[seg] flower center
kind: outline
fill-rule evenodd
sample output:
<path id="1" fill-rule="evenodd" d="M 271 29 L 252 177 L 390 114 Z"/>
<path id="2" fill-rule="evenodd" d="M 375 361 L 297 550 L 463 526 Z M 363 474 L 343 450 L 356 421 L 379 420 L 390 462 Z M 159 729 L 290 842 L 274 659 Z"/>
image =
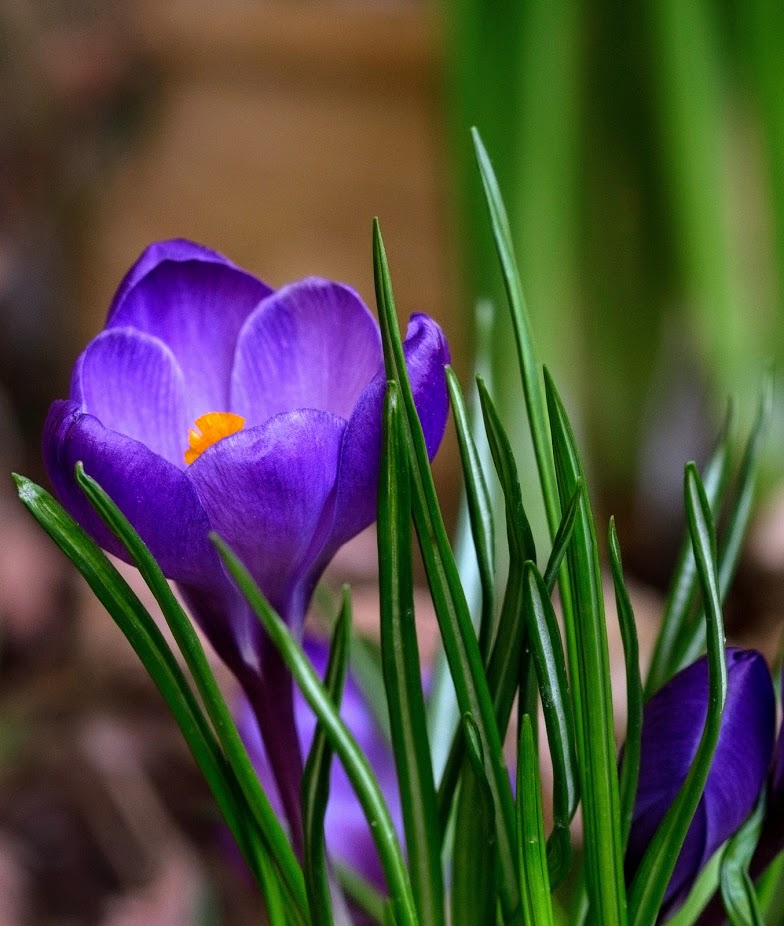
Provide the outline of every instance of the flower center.
<path id="1" fill-rule="evenodd" d="M 204 451 L 222 439 L 241 430 L 245 424 L 245 418 L 230 412 L 211 412 L 196 418 L 195 427 L 189 429 L 188 435 L 189 441 L 189 446 L 184 455 L 185 464 L 192 464 Z"/>

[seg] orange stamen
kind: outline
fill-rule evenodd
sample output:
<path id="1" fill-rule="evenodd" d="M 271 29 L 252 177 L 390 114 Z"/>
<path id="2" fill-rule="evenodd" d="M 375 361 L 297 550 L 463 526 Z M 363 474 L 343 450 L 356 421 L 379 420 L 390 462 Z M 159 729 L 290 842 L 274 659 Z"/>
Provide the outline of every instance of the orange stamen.
<path id="1" fill-rule="evenodd" d="M 185 452 L 184 457 L 186 464 L 191 464 L 207 449 L 222 439 L 241 430 L 245 424 L 245 418 L 230 412 L 212 412 L 201 416 L 196 419 L 194 428 L 189 429 L 188 435 L 189 441 L 189 447 Z"/>

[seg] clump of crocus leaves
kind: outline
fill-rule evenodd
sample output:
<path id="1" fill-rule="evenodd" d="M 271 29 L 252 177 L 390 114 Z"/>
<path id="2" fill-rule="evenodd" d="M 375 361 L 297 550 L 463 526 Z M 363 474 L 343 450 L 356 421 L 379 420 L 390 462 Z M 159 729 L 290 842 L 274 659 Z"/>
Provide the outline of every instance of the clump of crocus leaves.
<path id="1" fill-rule="evenodd" d="M 126 635 L 167 701 L 260 891 L 270 925 L 324 926 L 373 921 L 389 926 L 546 926 L 557 923 L 648 926 L 660 921 L 757 924 L 775 913 L 784 825 L 784 747 L 775 742 L 775 698 L 770 672 L 759 653 L 725 648 L 721 609 L 748 522 L 759 452 L 771 404 L 767 389 L 735 480 L 731 482 L 726 434 L 701 475 L 692 463 L 684 470 L 688 536 L 676 569 L 648 679 L 640 678 L 635 626 L 614 523 L 609 526 L 609 560 L 625 654 L 628 712 L 624 743 L 615 740 L 598 539 L 579 455 L 556 385 L 537 366 L 504 206 L 484 147 L 475 135 L 478 161 L 508 297 L 551 548 L 537 552 L 523 502 L 533 480 L 520 480 L 508 438 L 484 382 L 477 382 L 481 416 L 470 419 L 438 325 L 415 315 L 401 340 L 384 246 L 376 223 L 373 240 L 379 327 L 354 291 L 325 280 L 308 280 L 274 291 L 214 252 L 182 240 L 150 247 L 122 282 L 104 329 L 77 361 L 69 400 L 54 404 L 47 423 L 43 449 L 49 475 L 65 508 L 39 486 L 17 476 L 21 500 L 75 564 Z M 378 516 L 381 647 L 362 647 L 352 636 L 350 591 L 345 588 L 330 642 L 303 638 L 303 618 L 318 580 L 336 549 Z M 479 592 L 474 615 L 442 519 L 430 471 L 451 405 L 459 442 Z M 451 723 L 435 707 L 441 677 L 425 687 L 417 648 L 412 577 L 411 520 L 417 534 L 456 704 Z M 175 581 L 189 610 L 244 689 L 233 717 L 212 675 L 199 638 L 167 579 Z M 187 670 L 101 547 L 135 564 L 158 601 Z M 504 500 L 509 567 L 502 589 L 497 589 L 491 480 L 496 477 Z M 541 701 L 553 774 L 551 832 L 544 830 L 536 725 Z M 510 773 L 504 751 L 516 701 L 517 767 Z M 479 426 L 485 431 L 496 474 L 485 471 L 475 439 Z M 583 842 L 576 852 L 570 830 L 579 807 Z M 562 629 L 550 600 L 558 586 L 563 616 Z M 721 510 L 726 526 L 718 543 L 714 523 Z"/>

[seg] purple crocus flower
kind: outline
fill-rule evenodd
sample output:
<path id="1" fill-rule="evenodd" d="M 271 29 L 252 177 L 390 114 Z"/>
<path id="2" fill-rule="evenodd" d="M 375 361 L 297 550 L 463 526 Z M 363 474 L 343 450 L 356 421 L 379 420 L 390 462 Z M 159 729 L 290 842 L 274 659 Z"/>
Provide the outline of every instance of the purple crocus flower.
<path id="1" fill-rule="evenodd" d="M 697 875 L 718 847 L 738 829 L 754 808 L 765 782 L 771 759 L 775 721 L 775 702 L 770 674 L 763 657 L 756 652 L 728 647 L 727 651 L 728 691 L 721 732 L 706 786 L 666 891 L 663 909 L 665 915 L 683 900 Z M 640 778 L 626 860 L 627 881 L 631 881 L 657 828 L 682 786 L 698 748 L 707 712 L 709 683 L 707 658 L 702 658 L 673 677 L 646 705 L 644 710 Z"/>
<path id="2" fill-rule="evenodd" d="M 331 858 L 350 868 L 382 890 L 386 887 L 381 865 L 367 820 L 339 759 L 333 758 L 330 780 L 330 794 L 325 823 L 327 849 Z M 399 835 L 403 832 L 402 814 L 394 760 L 391 749 L 350 670 L 345 683 L 340 714 L 367 757 L 387 803 Z M 279 815 L 283 809 L 274 789 L 274 781 L 267 755 L 251 705 L 243 698 L 236 713 L 238 726 L 262 785 Z M 316 717 L 305 699 L 297 688 L 294 698 L 296 731 L 303 754 L 309 752 L 316 726 Z M 329 651 L 326 641 L 307 636 L 302 646 L 322 680 L 326 669 Z"/>
<path id="3" fill-rule="evenodd" d="M 290 677 L 274 649 L 265 643 L 260 625 L 228 577 L 207 535 L 214 529 L 237 552 L 277 611 L 298 632 L 314 586 L 336 549 L 374 520 L 385 378 L 379 327 L 357 294 L 347 286 L 311 277 L 275 291 L 216 252 L 182 239 L 150 245 L 124 278 L 110 307 L 105 329 L 87 346 L 74 367 L 70 399 L 53 403 L 44 428 L 43 451 L 48 475 L 67 510 L 109 551 L 124 558 L 124 550 L 94 513 L 73 479 L 77 460 L 102 485 L 142 536 L 168 577 L 176 581 L 193 614 L 218 653 L 240 680 L 256 711 L 296 840 L 299 820 L 298 786 L 301 763 L 294 728 Z M 425 315 L 413 315 L 403 348 L 431 459 L 443 436 L 448 406 L 443 368 L 449 352 L 440 328 Z"/>

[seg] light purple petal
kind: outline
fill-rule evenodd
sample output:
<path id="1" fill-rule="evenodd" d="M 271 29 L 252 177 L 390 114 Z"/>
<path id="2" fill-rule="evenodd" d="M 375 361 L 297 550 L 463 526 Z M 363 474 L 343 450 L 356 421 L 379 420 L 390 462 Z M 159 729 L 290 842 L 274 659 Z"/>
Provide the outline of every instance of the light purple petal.
<path id="1" fill-rule="evenodd" d="M 122 283 L 110 310 L 106 328 L 132 327 L 161 339 L 171 348 L 183 372 L 188 398 L 187 413 L 191 422 L 206 412 L 229 411 L 229 385 L 237 337 L 242 324 L 259 303 L 273 292 L 267 285 L 214 252 L 189 242 L 178 240 L 154 244 L 145 251 Z"/>
<path id="2" fill-rule="evenodd" d="M 381 445 L 382 413 L 386 379 L 382 371 L 360 396 L 347 428 L 341 455 L 335 518 L 328 546 L 332 552 L 375 520 Z M 442 331 L 434 321 L 425 315 L 413 315 L 408 328 L 404 351 L 415 402 L 422 426 L 430 460 L 434 457 L 444 433 L 448 411 L 448 403 L 444 367 L 449 361 L 449 351 Z"/>
<path id="3" fill-rule="evenodd" d="M 127 560 L 127 555 L 93 510 L 76 483 L 73 474 L 76 463 L 82 460 L 86 472 L 98 481 L 143 538 L 169 578 L 186 583 L 203 583 L 222 573 L 220 562 L 208 538 L 210 525 L 196 493 L 184 472 L 134 439 L 105 428 L 95 417 L 83 413 L 74 401 L 57 401 L 51 407 L 45 426 L 43 441 L 43 455 L 48 474 L 61 501 L 74 518 L 107 550 Z"/>
<path id="4" fill-rule="evenodd" d="M 239 556 L 271 602 L 283 616 L 295 621 L 301 618 L 308 601 L 299 599 L 312 590 L 302 588 L 302 579 L 320 553 L 331 519 L 338 458 L 345 422 L 330 414 L 310 410 L 277 416 L 261 427 L 244 430 L 222 440 L 203 453 L 188 469 L 188 477 L 196 489 L 213 528 Z"/>
<path id="5" fill-rule="evenodd" d="M 332 857 L 347 865 L 381 889 L 386 887 L 379 859 L 367 821 L 346 774 L 338 759 L 333 759 L 330 783 L 330 795 L 325 824 L 328 851 Z M 390 749 L 350 672 L 346 682 L 340 713 L 368 759 L 386 800 L 399 835 L 402 835 L 402 814 L 394 762 Z M 279 814 L 281 808 L 266 754 L 250 707 L 244 699 L 238 712 L 238 725 L 262 784 Z M 297 688 L 294 695 L 297 730 L 303 755 L 309 752 L 316 726 L 316 717 Z M 304 648 L 319 675 L 323 678 L 328 658 L 328 647 L 325 642 L 306 637 Z"/>
<path id="6" fill-rule="evenodd" d="M 727 655 L 729 688 L 720 736 L 703 797 L 667 890 L 665 902 L 669 904 L 677 902 L 720 844 L 737 830 L 754 807 L 766 778 L 772 752 L 775 717 L 775 705 L 770 675 L 763 657 L 757 652 L 728 648 Z M 645 705 L 639 785 L 626 861 L 627 878 L 633 876 L 654 833 L 684 781 L 697 750 L 707 713 L 708 681 L 707 659 L 703 658 L 678 674 Z"/>
<path id="7" fill-rule="evenodd" d="M 382 350 L 378 325 L 356 292 L 344 285 L 317 278 L 310 278 L 284 287 L 263 302 L 245 323 L 239 335 L 232 377 L 232 399 L 231 410 L 245 417 L 249 426 L 261 424 L 275 415 L 300 409 L 320 409 L 348 420 L 361 393 L 378 371 L 382 362 Z"/>
<path id="8" fill-rule="evenodd" d="M 71 398 L 79 404 L 82 410 L 94 416 L 106 427 L 143 443 L 152 451 L 180 468 L 184 468 L 184 451 L 188 444 L 188 429 L 190 425 L 185 408 L 185 387 L 182 373 L 171 351 L 162 341 L 131 328 L 114 328 L 103 332 L 90 343 L 77 361 L 72 378 Z"/>

